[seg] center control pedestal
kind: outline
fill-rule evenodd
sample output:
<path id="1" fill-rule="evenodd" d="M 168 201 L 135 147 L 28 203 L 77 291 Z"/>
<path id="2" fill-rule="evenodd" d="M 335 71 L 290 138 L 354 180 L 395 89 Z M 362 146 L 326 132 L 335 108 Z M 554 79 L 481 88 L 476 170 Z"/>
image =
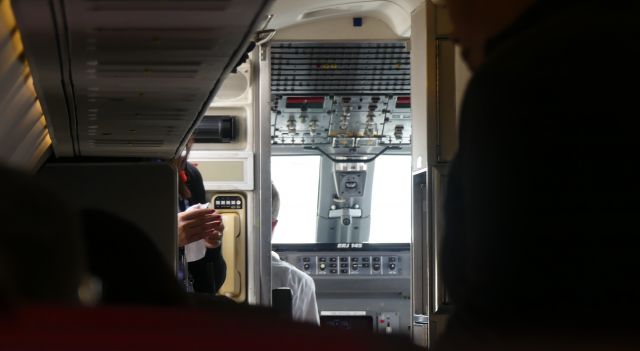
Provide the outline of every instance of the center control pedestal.
<path id="1" fill-rule="evenodd" d="M 273 250 L 279 254 L 280 258 L 287 261 L 312 277 L 316 285 L 316 292 L 322 325 L 335 327 L 355 331 L 367 331 L 385 334 L 409 334 L 410 321 L 410 244 L 370 244 L 350 243 L 322 244 L 273 244 Z"/>

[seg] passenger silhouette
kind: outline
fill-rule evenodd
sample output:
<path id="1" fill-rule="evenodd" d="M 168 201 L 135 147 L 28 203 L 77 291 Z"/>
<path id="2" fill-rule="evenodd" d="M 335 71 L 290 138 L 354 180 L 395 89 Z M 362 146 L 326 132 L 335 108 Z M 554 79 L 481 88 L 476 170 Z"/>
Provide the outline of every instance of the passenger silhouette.
<path id="1" fill-rule="evenodd" d="M 102 281 L 102 304 L 132 305 L 183 305 L 187 303 L 186 295 L 175 278 L 173 271 L 157 247 L 141 229 L 131 222 L 111 213 L 96 209 L 85 209 L 82 213 L 90 272 Z"/>
<path id="2" fill-rule="evenodd" d="M 460 147 L 451 168 L 445 208 L 444 279 L 456 308 L 450 323 L 451 331 L 566 328 L 580 330 L 637 326 L 640 309 L 640 290 L 634 279 L 640 270 L 637 243 L 640 190 L 637 164 L 640 140 L 636 127 L 637 89 L 623 88 L 623 82 L 640 82 L 639 10 L 636 2 L 619 2 L 604 7 L 600 1 L 470 0 L 449 0 L 448 4 L 454 28 L 454 38 L 461 44 L 468 62 L 475 72 L 465 94 L 460 120 Z"/>

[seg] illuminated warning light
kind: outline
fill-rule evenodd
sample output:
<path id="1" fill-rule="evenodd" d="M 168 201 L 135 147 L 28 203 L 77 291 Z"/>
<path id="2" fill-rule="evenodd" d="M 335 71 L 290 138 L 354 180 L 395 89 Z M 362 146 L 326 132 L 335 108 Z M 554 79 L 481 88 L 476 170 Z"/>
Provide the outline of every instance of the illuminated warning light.
<path id="1" fill-rule="evenodd" d="M 338 67 L 338 65 L 334 63 L 335 64 L 315 64 L 314 67 L 318 69 L 326 69 L 324 70 L 333 69 L 337 69 Z"/>
<path id="2" fill-rule="evenodd" d="M 286 108 L 301 108 L 303 107 L 315 109 L 322 109 L 323 107 L 325 98 L 321 96 L 317 97 L 311 96 L 312 97 L 297 96 L 292 97 L 287 97 L 286 102 Z"/>
<path id="3" fill-rule="evenodd" d="M 410 108 L 411 106 L 411 100 L 410 96 L 399 96 L 397 99 L 396 104 L 396 108 Z"/>

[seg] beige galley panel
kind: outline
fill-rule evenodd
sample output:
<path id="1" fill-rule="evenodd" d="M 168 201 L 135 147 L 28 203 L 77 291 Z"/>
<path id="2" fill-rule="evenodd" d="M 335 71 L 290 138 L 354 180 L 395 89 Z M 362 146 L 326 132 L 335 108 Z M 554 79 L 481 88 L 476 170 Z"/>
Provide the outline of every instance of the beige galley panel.
<path id="1" fill-rule="evenodd" d="M 202 175 L 205 189 L 216 191 L 240 191 L 238 190 L 247 191 L 253 190 L 253 153 L 249 152 L 222 151 L 206 150 L 193 150 L 191 154 L 189 161 L 196 165 Z"/>
<path id="2" fill-rule="evenodd" d="M 211 205 L 216 211 L 221 214 L 224 227 L 222 242 L 222 254 L 227 266 L 225 282 L 218 291 L 218 293 L 232 299 L 237 302 L 245 302 L 247 293 L 246 240 L 247 233 L 246 228 L 246 198 L 243 194 L 237 193 L 217 193 L 212 196 Z"/>

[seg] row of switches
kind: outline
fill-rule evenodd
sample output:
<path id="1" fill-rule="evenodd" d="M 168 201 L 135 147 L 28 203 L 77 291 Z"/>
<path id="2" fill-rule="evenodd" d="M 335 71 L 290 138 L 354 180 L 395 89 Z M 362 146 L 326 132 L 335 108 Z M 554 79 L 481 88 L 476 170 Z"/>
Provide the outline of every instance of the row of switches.
<path id="1" fill-rule="evenodd" d="M 326 272 L 330 274 L 336 274 L 339 272 L 342 274 L 350 274 L 349 267 L 352 273 L 357 272 L 362 268 L 365 269 L 361 272 L 366 273 L 370 268 L 375 272 L 380 272 L 382 267 L 383 257 L 379 256 L 367 257 L 338 257 L 334 256 L 330 257 L 322 256 L 317 258 L 318 264 L 318 273 Z M 392 273 L 398 268 L 396 262 L 400 259 L 394 256 L 390 256 L 386 258 L 387 263 L 387 272 Z M 312 262 L 316 262 L 315 257 L 302 257 L 303 265 L 302 266 L 303 270 L 309 272 L 312 268 Z"/>

